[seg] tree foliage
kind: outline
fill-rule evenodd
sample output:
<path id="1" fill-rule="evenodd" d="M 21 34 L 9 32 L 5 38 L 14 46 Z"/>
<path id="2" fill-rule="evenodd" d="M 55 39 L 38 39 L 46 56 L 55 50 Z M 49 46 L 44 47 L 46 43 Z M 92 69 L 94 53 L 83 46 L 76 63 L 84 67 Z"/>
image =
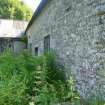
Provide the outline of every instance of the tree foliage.
<path id="1" fill-rule="evenodd" d="M 25 20 L 29 20 L 31 18 L 32 14 L 32 10 L 25 4 L 21 1 L 17 0 L 0 0 L 0 18 L 9 19 Z"/>

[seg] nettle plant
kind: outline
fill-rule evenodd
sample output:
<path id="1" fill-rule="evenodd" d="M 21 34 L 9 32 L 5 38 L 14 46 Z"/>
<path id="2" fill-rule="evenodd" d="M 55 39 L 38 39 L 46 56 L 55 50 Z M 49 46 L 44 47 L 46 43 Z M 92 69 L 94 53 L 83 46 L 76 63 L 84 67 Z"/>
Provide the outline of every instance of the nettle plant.
<path id="1" fill-rule="evenodd" d="M 64 72 L 64 68 L 59 67 L 58 64 L 57 60 L 56 55 L 55 53 L 51 53 L 47 54 L 42 57 L 41 56 L 41 61 L 43 61 L 43 63 L 41 63 L 40 68 L 37 72 L 39 72 L 40 72 L 40 74 L 36 73 L 37 80 L 36 78 L 34 83 L 36 83 L 34 88 L 36 89 L 35 93 L 38 93 L 35 95 L 34 102 L 35 100 L 35 105 L 52 105 L 58 103 L 66 102 L 70 102 L 75 104 L 78 103 L 78 105 L 80 105 L 80 97 L 78 93 L 75 88 L 75 82 L 72 77 L 72 75 L 69 80 L 65 80 L 65 76 L 63 70 Z M 41 72 L 41 70 L 43 72 L 41 73 Z M 42 75 L 44 76 L 41 75 L 41 74 L 44 74 Z M 43 77 L 43 79 L 41 78 Z M 40 77 L 37 77 L 38 76 Z"/>
<path id="2" fill-rule="evenodd" d="M 9 51 L 5 52 L 0 55 L 0 105 L 29 105 L 29 103 L 32 103 L 36 105 L 51 105 L 56 103 L 60 103 L 68 101 L 74 103 L 78 102 L 79 103 L 79 95 L 77 91 L 75 89 L 75 82 L 72 77 L 70 80 L 66 81 L 65 78 L 64 71 L 63 73 L 64 68 L 59 67 L 56 58 L 56 54 L 52 53 L 47 54 L 40 56 L 31 56 L 31 55 L 26 52 L 28 51 L 23 52 L 22 54 L 18 55 L 17 56 Z M 80 104 L 75 104 L 75 105 L 79 105 Z"/>

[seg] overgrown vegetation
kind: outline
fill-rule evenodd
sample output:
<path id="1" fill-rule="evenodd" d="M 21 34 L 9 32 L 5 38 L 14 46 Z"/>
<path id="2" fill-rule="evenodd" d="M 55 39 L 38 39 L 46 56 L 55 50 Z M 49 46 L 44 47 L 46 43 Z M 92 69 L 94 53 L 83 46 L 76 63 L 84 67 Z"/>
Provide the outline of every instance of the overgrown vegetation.
<path id="1" fill-rule="evenodd" d="M 80 97 L 78 93 L 75 88 L 75 82 L 72 76 L 71 76 L 69 80 L 65 80 L 65 76 L 63 70 L 65 69 L 59 66 L 58 67 L 58 62 L 56 59 L 56 55 L 54 54 L 47 54 L 40 56 L 32 56 L 25 51 L 25 52 L 20 55 L 17 56 L 12 53 L 9 51 L 10 52 L 6 52 L 0 55 L 0 105 L 29 105 L 30 102 L 34 103 L 34 105 L 54 105 L 58 103 L 67 102 L 69 102 L 73 104 L 74 105 L 86 105 L 80 103 Z M 95 97 L 89 99 L 89 105 L 104 105 L 104 102 L 96 99 L 97 100 L 92 100 L 93 98 L 95 99 Z"/>
<path id="2" fill-rule="evenodd" d="M 10 52 L 6 52 L 0 55 L 0 105 L 29 105 L 29 102 L 34 102 L 35 104 L 36 105 L 51 105 L 54 103 L 58 103 L 66 101 L 70 101 L 72 102 L 77 99 L 79 98 L 79 96 L 75 90 L 74 87 L 74 83 L 72 79 L 69 80 L 71 81 L 66 82 L 65 79 L 64 74 L 61 68 L 57 66 L 56 56 L 53 54 L 47 54 L 42 56 L 36 57 L 34 57 L 25 52 L 22 54 L 17 56 L 13 54 Z"/>

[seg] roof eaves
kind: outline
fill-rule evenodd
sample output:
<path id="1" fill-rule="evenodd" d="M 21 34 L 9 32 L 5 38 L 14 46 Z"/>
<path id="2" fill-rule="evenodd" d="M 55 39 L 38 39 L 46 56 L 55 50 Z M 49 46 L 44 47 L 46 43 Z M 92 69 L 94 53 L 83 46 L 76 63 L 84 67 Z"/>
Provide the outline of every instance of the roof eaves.
<path id="1" fill-rule="evenodd" d="M 48 0 L 42 0 L 37 9 L 34 13 L 34 14 L 31 19 L 25 31 L 25 35 L 26 33 L 29 28 L 33 23 L 33 22 L 41 12 L 47 3 L 47 1 L 50 1 Z"/>

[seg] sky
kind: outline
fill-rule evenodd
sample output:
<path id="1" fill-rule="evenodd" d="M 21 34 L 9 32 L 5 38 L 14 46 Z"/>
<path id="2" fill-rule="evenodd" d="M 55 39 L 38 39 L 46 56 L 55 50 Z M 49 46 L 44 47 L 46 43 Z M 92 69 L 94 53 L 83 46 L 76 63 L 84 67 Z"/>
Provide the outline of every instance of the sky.
<path id="1" fill-rule="evenodd" d="M 42 0 L 23 0 L 28 6 L 32 8 L 33 12 L 34 11 L 36 10 L 38 6 L 41 1 Z"/>

